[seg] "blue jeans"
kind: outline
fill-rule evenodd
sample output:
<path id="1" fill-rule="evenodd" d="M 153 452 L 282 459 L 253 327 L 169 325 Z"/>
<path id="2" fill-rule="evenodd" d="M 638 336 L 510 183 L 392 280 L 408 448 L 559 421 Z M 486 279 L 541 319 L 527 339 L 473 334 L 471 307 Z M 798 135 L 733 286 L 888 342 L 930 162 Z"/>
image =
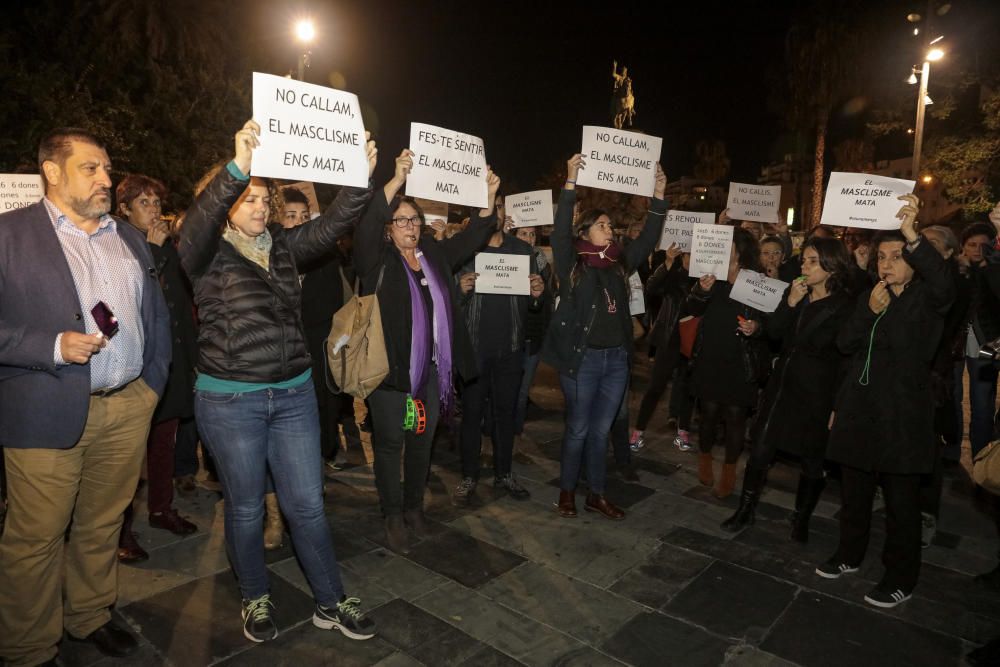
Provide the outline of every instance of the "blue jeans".
<path id="1" fill-rule="evenodd" d="M 523 429 L 526 418 L 526 412 L 530 389 L 540 360 L 540 352 L 532 355 L 525 354 L 523 362 L 523 372 L 520 384 L 519 392 L 516 400 L 514 414 L 514 435 L 520 435 L 523 433 Z"/>
<path id="2" fill-rule="evenodd" d="M 269 591 L 263 541 L 264 496 L 270 469 L 282 511 L 287 520 L 294 547 L 316 601 L 325 606 L 335 606 L 345 594 L 324 509 L 322 464 L 317 404 L 312 379 L 292 389 L 267 389 L 244 393 L 221 393 L 196 391 L 195 412 L 201 434 L 215 461 L 225 500 L 225 532 L 229 553 L 244 599 L 254 599 Z"/>
<path id="3" fill-rule="evenodd" d="M 954 389 L 955 407 L 960 425 L 965 421 L 962 407 L 963 395 L 963 371 L 967 368 L 969 375 L 970 424 L 969 431 L 970 444 L 973 458 L 992 440 L 995 416 L 997 409 L 997 386 L 999 365 L 993 361 L 966 357 L 963 363 L 958 361 L 955 366 L 955 384 Z M 963 429 L 959 426 L 959 443 Z"/>
<path id="4" fill-rule="evenodd" d="M 587 475 L 590 491 L 595 494 L 603 494 L 605 489 L 607 447 L 609 431 L 623 401 L 629 373 L 628 356 L 623 346 L 604 349 L 587 348 L 575 378 L 561 373 L 560 380 L 566 403 L 566 429 L 562 445 L 560 487 L 565 491 L 573 491 L 576 487 L 583 460 L 586 456 Z"/>

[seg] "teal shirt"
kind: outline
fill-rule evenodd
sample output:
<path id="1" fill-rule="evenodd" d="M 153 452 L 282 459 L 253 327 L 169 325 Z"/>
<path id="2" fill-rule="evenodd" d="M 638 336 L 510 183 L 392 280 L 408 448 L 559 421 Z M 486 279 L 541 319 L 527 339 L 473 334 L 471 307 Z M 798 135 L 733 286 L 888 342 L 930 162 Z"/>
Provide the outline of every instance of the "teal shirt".
<path id="1" fill-rule="evenodd" d="M 195 386 L 195 390 L 216 393 L 247 393 L 267 389 L 276 389 L 280 390 L 291 389 L 302 385 L 311 378 L 311 369 L 307 369 L 300 375 L 285 381 L 273 383 L 251 383 L 221 379 L 202 373 L 198 376 Z"/>

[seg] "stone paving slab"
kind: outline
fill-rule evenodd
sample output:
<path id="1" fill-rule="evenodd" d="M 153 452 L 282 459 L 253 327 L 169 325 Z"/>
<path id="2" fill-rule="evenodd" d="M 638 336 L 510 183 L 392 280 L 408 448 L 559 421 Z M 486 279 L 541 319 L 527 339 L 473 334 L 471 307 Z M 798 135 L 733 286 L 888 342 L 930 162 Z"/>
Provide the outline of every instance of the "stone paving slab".
<path id="1" fill-rule="evenodd" d="M 627 664 L 646 666 L 680 664 L 690 667 L 712 667 L 722 664 L 729 645 L 726 641 L 697 627 L 655 612 L 640 614 L 634 617 L 603 643 L 602 648 Z"/>

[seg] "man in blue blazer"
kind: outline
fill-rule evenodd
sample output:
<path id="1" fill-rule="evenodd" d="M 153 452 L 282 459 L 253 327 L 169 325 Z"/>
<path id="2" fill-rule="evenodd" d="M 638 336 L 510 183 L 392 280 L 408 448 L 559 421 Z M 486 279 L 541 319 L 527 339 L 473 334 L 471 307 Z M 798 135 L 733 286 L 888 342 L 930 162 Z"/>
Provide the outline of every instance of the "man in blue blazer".
<path id="1" fill-rule="evenodd" d="M 64 628 L 71 639 L 91 642 L 106 655 L 125 656 L 137 649 L 135 638 L 111 620 L 110 609 L 117 597 L 117 545 L 123 510 L 132 500 L 141 469 L 151 417 L 166 382 L 171 353 L 169 317 L 149 249 L 141 232 L 108 216 L 111 206 L 110 160 L 98 139 L 81 129 L 55 129 L 40 142 L 39 160 L 46 196 L 37 204 L 0 216 L 0 443 L 3 447 L 8 481 L 8 514 L 0 545 L 0 657 L 10 665 L 54 664 Z"/>

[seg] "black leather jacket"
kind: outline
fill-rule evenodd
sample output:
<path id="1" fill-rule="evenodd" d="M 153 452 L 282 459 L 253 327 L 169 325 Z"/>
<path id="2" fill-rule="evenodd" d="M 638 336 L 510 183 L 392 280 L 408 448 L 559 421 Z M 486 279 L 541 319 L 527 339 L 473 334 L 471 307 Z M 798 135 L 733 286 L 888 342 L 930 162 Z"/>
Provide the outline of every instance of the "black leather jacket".
<path id="1" fill-rule="evenodd" d="M 221 236 L 230 209 L 248 184 L 223 168 L 189 208 L 182 230 L 179 247 L 182 265 L 192 283 L 200 322 L 198 371 L 220 379 L 258 383 L 278 382 L 296 377 L 310 368 L 310 360 L 300 315 L 301 294 L 298 266 L 332 250 L 338 238 L 354 226 L 372 195 L 372 189 L 342 188 L 335 201 L 321 217 L 288 231 L 275 223 L 267 226 L 273 240 L 268 270 L 245 258 Z"/>

